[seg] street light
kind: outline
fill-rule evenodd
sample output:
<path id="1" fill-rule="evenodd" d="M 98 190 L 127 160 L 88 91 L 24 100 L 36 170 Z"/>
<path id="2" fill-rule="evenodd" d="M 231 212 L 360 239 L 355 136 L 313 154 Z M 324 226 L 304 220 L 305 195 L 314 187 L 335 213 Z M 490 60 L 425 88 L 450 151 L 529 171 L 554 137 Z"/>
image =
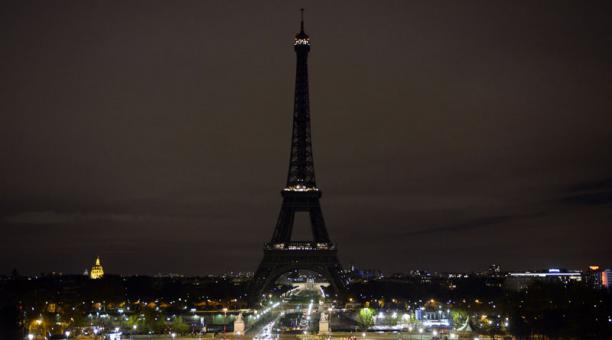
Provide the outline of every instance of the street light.
<path id="1" fill-rule="evenodd" d="M 30 333 L 31 334 L 27 334 L 29 335 L 27 336 L 29 340 L 32 340 L 34 337 L 34 335 Z"/>
<path id="2" fill-rule="evenodd" d="M 331 335 L 332 330 L 331 327 L 331 320 L 332 312 L 333 310 L 331 306 L 329 309 L 328 307 L 329 316 L 328 323 L 329 321 L 328 326 L 328 330 Z"/>
<path id="3" fill-rule="evenodd" d="M 225 339 L 226 333 L 226 326 L 227 322 L 226 318 L 228 309 L 227 308 L 223 308 L 224 316 L 224 334 L 223 338 Z"/>

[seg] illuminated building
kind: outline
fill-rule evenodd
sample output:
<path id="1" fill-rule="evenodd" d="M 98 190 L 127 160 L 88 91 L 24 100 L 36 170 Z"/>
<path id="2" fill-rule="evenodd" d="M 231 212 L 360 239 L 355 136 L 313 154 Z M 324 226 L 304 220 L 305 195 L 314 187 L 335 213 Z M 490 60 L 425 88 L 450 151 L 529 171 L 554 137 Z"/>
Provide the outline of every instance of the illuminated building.
<path id="1" fill-rule="evenodd" d="M 90 273 L 89 275 L 91 279 L 99 279 L 103 277 L 104 275 L 104 271 L 100 261 L 100 259 L 98 256 L 96 259 L 95 265 L 91 267 Z"/>
<path id="2" fill-rule="evenodd" d="M 611 287 L 612 274 L 612 270 L 608 269 L 607 269 L 601 272 L 601 286 L 608 289 Z"/>
<path id="3" fill-rule="evenodd" d="M 602 286 L 602 274 L 603 272 L 598 265 L 592 265 L 588 267 L 588 271 L 587 269 L 584 274 L 585 282 L 590 286 L 594 288 L 601 288 Z"/>
<path id="4" fill-rule="evenodd" d="M 566 283 L 573 281 L 576 282 L 581 282 L 583 278 L 581 272 L 577 271 L 570 271 L 553 268 L 546 271 L 532 272 L 519 272 L 509 273 L 505 282 L 506 287 L 517 290 L 521 290 L 526 288 L 533 282 L 537 280 L 550 281 L 556 282 L 560 281 Z"/>

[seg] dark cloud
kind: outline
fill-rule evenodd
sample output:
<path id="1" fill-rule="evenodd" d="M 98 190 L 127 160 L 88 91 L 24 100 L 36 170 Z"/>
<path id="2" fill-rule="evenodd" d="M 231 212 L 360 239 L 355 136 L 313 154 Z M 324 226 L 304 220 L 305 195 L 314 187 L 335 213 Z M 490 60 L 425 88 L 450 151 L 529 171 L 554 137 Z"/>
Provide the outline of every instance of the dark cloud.
<path id="1" fill-rule="evenodd" d="M 563 202 L 572 204 L 587 205 L 604 205 L 612 203 L 612 179 L 608 178 L 602 180 L 592 181 L 581 183 L 574 186 L 568 191 L 568 195 L 563 198 Z"/>
<path id="2" fill-rule="evenodd" d="M 446 234 L 450 232 L 460 232 L 466 230 L 475 229 L 494 226 L 508 221 L 527 217 L 525 216 L 492 216 L 488 217 L 484 217 L 473 220 L 463 221 L 458 223 L 447 225 L 436 226 L 408 232 L 402 234 L 403 237 L 407 237 L 421 235 L 441 233 Z"/>

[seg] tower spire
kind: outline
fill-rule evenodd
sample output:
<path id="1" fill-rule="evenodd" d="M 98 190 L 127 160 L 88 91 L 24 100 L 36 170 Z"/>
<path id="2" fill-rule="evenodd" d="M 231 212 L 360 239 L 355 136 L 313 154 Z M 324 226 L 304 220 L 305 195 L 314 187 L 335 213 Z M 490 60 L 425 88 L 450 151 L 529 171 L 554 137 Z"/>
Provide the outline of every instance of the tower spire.
<path id="1" fill-rule="evenodd" d="M 301 15 L 301 22 L 300 29 L 301 27 L 301 32 L 304 32 L 304 8 L 302 8 L 300 9 Z"/>

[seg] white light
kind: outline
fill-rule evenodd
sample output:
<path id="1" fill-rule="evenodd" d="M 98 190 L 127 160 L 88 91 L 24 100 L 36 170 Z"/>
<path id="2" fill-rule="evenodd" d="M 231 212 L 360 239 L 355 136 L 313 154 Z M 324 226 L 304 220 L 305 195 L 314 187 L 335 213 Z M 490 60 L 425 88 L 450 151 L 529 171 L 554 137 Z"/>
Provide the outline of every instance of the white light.
<path id="1" fill-rule="evenodd" d="M 309 40 L 307 39 L 296 39 L 294 44 L 297 45 L 309 45 Z"/>
<path id="2" fill-rule="evenodd" d="M 174 338 L 176 337 L 176 333 L 171 333 L 171 337 Z"/>
<path id="3" fill-rule="evenodd" d="M 137 325 L 135 323 L 133 326 L 134 331 L 135 330 L 137 329 Z"/>
<path id="4" fill-rule="evenodd" d="M 28 334 L 28 339 L 31 340 L 35 337 L 34 336 L 33 334 Z"/>
<path id="5" fill-rule="evenodd" d="M 424 329 L 423 331 L 423 328 L 419 328 L 418 331 L 419 333 L 423 333 Z"/>
<path id="6" fill-rule="evenodd" d="M 362 334 L 362 337 L 365 337 L 366 335 L 366 334 L 364 331 Z"/>
<path id="7" fill-rule="evenodd" d="M 438 334 L 437 330 L 434 329 L 432 333 L 433 336 L 437 336 Z"/>

